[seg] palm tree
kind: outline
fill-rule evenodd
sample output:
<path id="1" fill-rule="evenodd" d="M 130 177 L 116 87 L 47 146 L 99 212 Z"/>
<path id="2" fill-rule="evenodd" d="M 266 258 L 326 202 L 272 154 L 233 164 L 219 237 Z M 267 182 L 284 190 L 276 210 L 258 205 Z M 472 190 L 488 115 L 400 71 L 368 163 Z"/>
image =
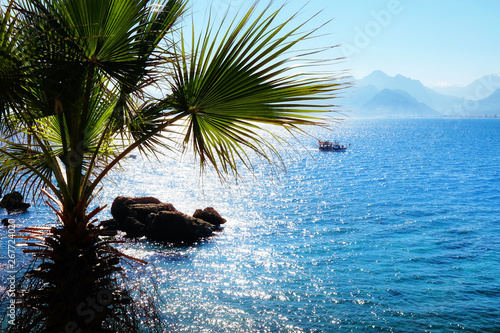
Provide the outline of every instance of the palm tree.
<path id="1" fill-rule="evenodd" d="M 288 55 L 298 43 L 312 36 L 315 31 L 301 32 L 302 25 L 290 27 L 293 17 L 277 24 L 280 9 L 272 12 L 269 5 L 262 13 L 256 13 L 257 2 L 240 19 L 222 23 L 213 30 L 210 22 L 202 36 L 187 38 L 176 27 L 186 8 L 187 0 L 11 0 L 2 12 L 0 27 L 0 109 L 2 135 L 0 149 L 0 189 L 13 189 L 17 187 L 37 198 L 42 193 L 59 218 L 60 226 L 56 228 L 24 228 L 25 252 L 33 254 L 36 264 L 25 275 L 20 286 L 20 311 L 14 331 L 35 332 L 102 332 L 137 331 L 141 320 L 151 318 L 147 306 L 141 306 L 120 279 L 125 256 L 111 246 L 113 240 L 102 238 L 108 234 L 97 226 L 95 217 L 103 208 L 89 209 L 103 179 L 133 150 L 154 155 L 163 149 L 194 149 L 202 167 L 210 163 L 221 175 L 236 170 L 238 160 L 250 167 L 249 150 L 270 161 L 274 152 L 273 144 L 262 136 L 262 124 L 278 125 L 292 131 L 300 131 L 300 125 L 323 125 L 323 117 L 316 117 L 314 113 L 331 109 L 328 102 L 341 86 L 331 77 L 311 71 L 306 75 L 298 73 L 288 64 L 302 54 Z M 156 98 L 147 93 L 150 86 L 163 88 L 164 97 Z M 153 317 L 152 331 L 163 330 L 158 317 Z M 308 51 L 301 55 L 308 58 L 316 52 Z M 89 311 L 89 302 L 95 306 Z"/>

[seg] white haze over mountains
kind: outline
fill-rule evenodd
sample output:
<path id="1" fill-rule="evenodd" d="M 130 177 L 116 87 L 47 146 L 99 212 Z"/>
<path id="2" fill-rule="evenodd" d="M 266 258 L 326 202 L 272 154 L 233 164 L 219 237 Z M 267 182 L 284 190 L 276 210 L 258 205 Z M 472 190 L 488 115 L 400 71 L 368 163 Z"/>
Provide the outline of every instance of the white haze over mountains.
<path id="1" fill-rule="evenodd" d="M 465 87 L 443 87 L 431 89 L 423 85 L 420 81 L 408 78 L 402 75 L 390 76 L 381 71 L 375 71 L 362 79 L 354 81 L 352 86 L 346 94 L 346 106 L 352 111 L 351 116 L 356 117 L 394 117 L 415 116 L 419 117 L 438 116 L 477 116 L 500 117 L 500 74 L 494 74 L 481 77 Z"/>

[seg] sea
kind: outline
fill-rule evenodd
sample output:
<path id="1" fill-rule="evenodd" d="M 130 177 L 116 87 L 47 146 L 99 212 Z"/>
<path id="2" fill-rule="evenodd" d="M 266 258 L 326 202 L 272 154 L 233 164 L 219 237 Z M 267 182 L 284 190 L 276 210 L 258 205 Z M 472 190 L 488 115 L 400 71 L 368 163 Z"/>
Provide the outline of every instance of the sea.
<path id="1" fill-rule="evenodd" d="M 144 269 L 156 281 L 162 310 L 171 332 L 500 332 L 500 119 L 441 118 L 377 119 L 360 119 L 348 118 L 328 129 L 306 129 L 308 134 L 295 138 L 285 131 L 274 131 L 289 143 L 278 145 L 274 168 L 265 160 L 252 156 L 253 170 L 240 168 L 237 180 L 231 175 L 222 181 L 211 168 L 200 174 L 198 162 L 188 155 L 182 156 L 159 155 L 158 160 L 134 155 L 122 164 L 123 170 L 106 183 L 95 204 L 108 206 L 99 218 L 110 219 L 109 207 L 116 196 L 153 196 L 190 215 L 198 208 L 213 207 L 228 221 L 214 236 L 195 244 L 178 246 L 148 242 L 144 239 L 130 240 L 119 246 L 122 252 L 150 262 Z M 54 223 L 54 213 L 42 204 L 21 215 L 12 215 L 18 227 Z M 351 146 L 344 152 L 319 151 L 316 139 L 337 141 Z M 6 238 L 2 237 L 1 265 L 6 265 Z M 21 263 L 24 256 L 20 250 L 16 255 Z"/>

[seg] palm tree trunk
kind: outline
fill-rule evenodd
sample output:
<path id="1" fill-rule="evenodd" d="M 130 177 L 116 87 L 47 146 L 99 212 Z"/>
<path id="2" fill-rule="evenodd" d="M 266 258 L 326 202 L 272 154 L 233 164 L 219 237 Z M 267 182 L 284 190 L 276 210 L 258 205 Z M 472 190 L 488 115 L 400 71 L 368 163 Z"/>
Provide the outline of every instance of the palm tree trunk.
<path id="1" fill-rule="evenodd" d="M 66 222 L 62 228 L 53 228 L 46 240 L 46 248 L 36 254 L 44 259 L 43 263 L 37 268 L 28 273 L 32 279 L 38 279 L 42 286 L 28 291 L 24 297 L 25 307 L 34 309 L 43 315 L 37 317 L 43 318 L 43 332 L 110 332 L 106 328 L 113 319 L 113 315 L 121 305 L 130 301 L 128 297 L 123 297 L 113 275 L 121 269 L 117 266 L 120 260 L 116 252 L 108 244 L 103 244 L 99 237 L 99 232 L 96 228 L 88 227 L 85 218 L 80 217 Z M 31 332 L 30 326 L 25 326 L 22 332 Z M 42 323 L 32 322 L 35 326 Z"/>

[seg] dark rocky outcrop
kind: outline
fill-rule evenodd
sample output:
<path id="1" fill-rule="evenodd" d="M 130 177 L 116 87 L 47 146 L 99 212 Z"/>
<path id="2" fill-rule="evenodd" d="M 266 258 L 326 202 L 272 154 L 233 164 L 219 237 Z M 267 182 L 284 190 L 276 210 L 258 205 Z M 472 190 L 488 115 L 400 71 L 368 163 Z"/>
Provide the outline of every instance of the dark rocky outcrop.
<path id="1" fill-rule="evenodd" d="M 178 211 L 169 203 L 163 203 L 157 199 L 152 197 L 141 197 L 137 198 L 123 197 L 117 197 L 112 204 L 111 211 L 114 220 L 105 221 L 101 224 L 104 228 L 125 231 L 128 237 L 141 237 L 145 236 L 149 239 L 158 241 L 178 243 L 183 242 L 193 242 L 205 237 L 211 236 L 226 220 L 221 217 L 217 211 L 211 207 L 196 211 L 194 216 L 189 216 Z"/>
<path id="2" fill-rule="evenodd" d="M 193 242 L 201 238 L 211 236 L 214 231 L 217 230 L 217 227 L 200 219 L 195 218 L 179 212 L 163 211 L 151 216 L 151 222 L 145 227 L 146 236 L 151 239 L 155 240 L 171 242 L 185 241 L 186 242 Z"/>
<path id="3" fill-rule="evenodd" d="M 114 201 L 111 208 L 111 213 L 113 217 L 117 220 L 121 220 L 131 216 L 136 218 L 138 214 L 142 217 L 147 216 L 149 212 L 170 211 L 177 211 L 172 204 L 163 203 L 159 200 L 153 197 L 139 197 L 135 198 L 125 197 L 118 196 Z"/>
<path id="4" fill-rule="evenodd" d="M 220 216 L 220 214 L 212 207 L 208 207 L 203 210 L 199 209 L 198 208 L 192 216 L 203 220 L 213 225 L 217 225 L 218 226 L 222 224 L 226 223 L 226 220 Z"/>
<path id="5" fill-rule="evenodd" d="M 8 214 L 15 213 L 24 212 L 30 207 L 30 203 L 25 203 L 23 197 L 20 193 L 15 191 L 15 192 L 10 193 L 5 195 L 0 202 L 0 208 L 3 208 L 7 210 Z"/>

